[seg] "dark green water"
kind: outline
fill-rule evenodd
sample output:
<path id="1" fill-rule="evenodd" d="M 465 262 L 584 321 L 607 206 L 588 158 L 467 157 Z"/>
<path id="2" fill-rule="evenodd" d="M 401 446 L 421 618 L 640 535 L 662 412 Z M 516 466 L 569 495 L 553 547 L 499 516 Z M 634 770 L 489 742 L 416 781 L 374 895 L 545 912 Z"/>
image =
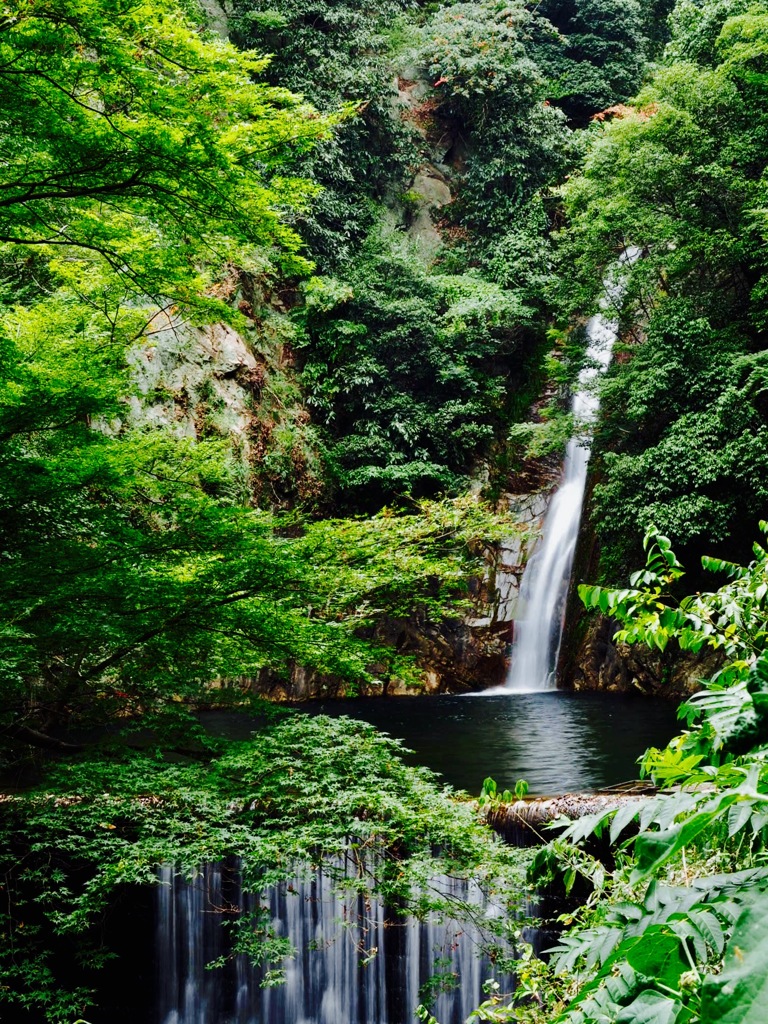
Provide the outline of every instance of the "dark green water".
<path id="1" fill-rule="evenodd" d="M 366 699 L 306 703 L 298 706 L 305 713 L 352 717 L 366 721 L 404 742 L 414 752 L 407 757 L 411 763 L 424 765 L 439 773 L 446 784 L 477 794 L 486 775 L 494 777 L 501 788 L 513 788 L 518 778 L 527 780 L 532 795 L 596 789 L 638 777 L 637 759 L 649 745 L 662 746 L 678 731 L 674 704 L 626 696 L 551 692 L 510 695 Z M 209 726 L 234 738 L 247 736 L 251 726 L 243 716 L 217 714 L 208 719 Z"/>

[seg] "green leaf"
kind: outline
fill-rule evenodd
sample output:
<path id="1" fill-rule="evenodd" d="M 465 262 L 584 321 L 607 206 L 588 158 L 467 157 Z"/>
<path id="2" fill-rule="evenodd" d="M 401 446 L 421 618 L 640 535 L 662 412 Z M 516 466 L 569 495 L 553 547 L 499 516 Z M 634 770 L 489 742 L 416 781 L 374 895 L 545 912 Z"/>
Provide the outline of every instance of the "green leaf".
<path id="1" fill-rule="evenodd" d="M 615 843 L 617 839 L 622 832 L 637 816 L 639 809 L 636 803 L 632 802 L 624 805 L 618 809 L 611 822 L 610 831 L 610 837 L 611 843 Z"/>
<path id="2" fill-rule="evenodd" d="M 719 975 L 706 977 L 702 991 L 701 1024 L 765 1024 L 768 1007 L 768 895 L 764 891 L 757 899 L 744 909 L 737 921 L 732 937 L 727 949 L 723 970 Z"/>
<path id="3" fill-rule="evenodd" d="M 699 909 L 690 911 L 690 920 L 718 956 L 722 955 L 725 944 L 725 937 L 719 920 L 715 914 L 706 909 Z"/>
<path id="4" fill-rule="evenodd" d="M 636 844 L 637 868 L 633 875 L 633 882 L 641 881 L 655 873 L 667 861 L 684 847 L 689 845 L 703 830 L 707 828 L 731 807 L 739 798 L 739 793 L 735 791 L 725 791 L 712 808 L 693 815 L 683 823 L 657 833 L 647 832 L 638 837 Z"/>
<path id="5" fill-rule="evenodd" d="M 677 988 L 680 976 L 689 966 L 682 956 L 680 938 L 659 926 L 652 926 L 640 937 L 634 943 L 625 953 L 625 959 L 638 973 L 670 987 Z"/>
<path id="6" fill-rule="evenodd" d="M 683 1005 L 680 1001 L 652 990 L 643 992 L 615 1018 L 616 1024 L 676 1024 L 690 1019 L 692 1015 Z"/>

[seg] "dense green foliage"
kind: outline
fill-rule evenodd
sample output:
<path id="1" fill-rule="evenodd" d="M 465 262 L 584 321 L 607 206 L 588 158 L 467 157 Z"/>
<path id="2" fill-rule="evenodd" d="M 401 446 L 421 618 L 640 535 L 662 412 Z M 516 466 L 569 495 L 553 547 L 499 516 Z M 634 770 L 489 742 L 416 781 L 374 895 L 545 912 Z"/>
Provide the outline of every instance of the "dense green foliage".
<path id="1" fill-rule="evenodd" d="M 402 253 L 375 252 L 373 241 L 347 285 L 326 281 L 307 291 L 304 379 L 311 407 L 321 415 L 334 442 L 327 455 L 342 488 L 358 506 L 378 507 L 389 493 L 455 491 L 470 473 L 478 453 L 486 449 L 506 421 L 511 365 L 523 340 L 523 327 L 532 317 L 517 296 L 473 274 L 454 275 L 430 274 L 415 264 L 407 248 Z"/>
<path id="2" fill-rule="evenodd" d="M 320 446 L 337 503 L 365 509 L 401 495 L 456 491 L 479 455 L 487 458 L 507 433 L 523 364 L 537 332 L 543 334 L 543 289 L 549 278 L 548 215 L 539 193 L 574 163 L 575 151 L 560 111 L 546 103 L 545 75 L 531 57 L 533 15 L 520 3 L 471 3 L 413 10 L 408 4 L 384 0 L 357 7 L 300 2 L 267 12 L 242 0 L 234 12 L 238 39 L 277 53 L 268 73 L 329 111 L 344 101 L 360 103 L 360 115 L 343 126 L 333 142 L 300 159 L 296 166 L 324 189 L 309 214 L 297 221 L 323 271 L 336 276 L 307 291 L 307 306 L 296 311 L 302 327 L 300 355 L 307 398 L 320 427 Z M 455 200 L 439 212 L 437 250 L 424 254 L 410 228 L 424 201 L 415 184 L 422 169 L 443 182 Z M 402 101 L 393 83 L 406 90 L 416 85 L 415 99 Z M 518 344 L 523 327 L 528 327 L 527 345 Z"/>
<path id="3" fill-rule="evenodd" d="M 228 259 L 256 260 L 260 251 L 272 252 L 284 267 L 294 269 L 303 264 L 296 254 L 300 241 L 277 211 L 304 204 L 313 187 L 278 173 L 291 155 L 306 149 L 327 130 L 328 123 L 286 90 L 253 83 L 250 76 L 264 72 L 266 60 L 203 38 L 175 3 L 144 3 L 132 0 L 116 5 L 53 0 L 49 3 L 14 3 L 5 7 L 0 27 L 2 153 L 0 242 L 39 246 L 65 263 L 71 245 L 102 257 L 114 272 L 151 295 L 193 296 L 201 257 L 215 252 L 219 265 Z M 82 264 L 69 270 L 75 280 L 87 274 Z"/>
<path id="4" fill-rule="evenodd" d="M 520 856 L 501 845 L 477 822 L 469 805 L 456 802 L 438 789 L 430 772 L 404 766 L 398 744 L 363 723 L 283 713 L 244 743 L 216 744 L 208 755 L 171 764 L 151 753 L 88 758 L 59 766 L 39 790 L 0 803 L 0 867 L 5 887 L 0 917 L 5 938 L 0 956 L 0 1004 L 12 1011 L 27 1006 L 38 1020 L 63 1021 L 93 1011 L 93 993 L 71 969 L 78 957 L 93 968 L 109 951 L 101 947 L 101 921 L 125 886 L 154 883 L 158 864 L 175 863 L 180 873 L 189 876 L 205 861 L 241 856 L 244 889 L 256 893 L 345 851 L 356 858 L 361 875 L 347 884 L 413 911 L 447 909 L 425 883 L 438 871 L 474 872 L 488 891 L 521 892 Z M 239 947 L 278 972 L 290 948 L 274 931 L 271 920 L 240 918 Z M 488 921 L 488 942 L 498 941 L 498 933 L 515 925 Z M 462 910 L 451 904 L 453 917 Z"/>
<path id="5" fill-rule="evenodd" d="M 242 678 L 268 666 L 282 673 L 294 662 L 348 679 L 352 686 L 370 677 L 370 663 L 390 663 L 393 654 L 357 637 L 379 615 L 405 616 L 418 613 L 436 622 L 465 590 L 474 541 L 509 528 L 474 501 L 426 506 L 403 520 L 386 513 L 371 521 L 322 521 L 304 525 L 296 515 L 283 518 L 247 510 L 239 504 L 236 468 L 220 442 L 184 442 L 157 431 L 92 429 L 88 422 L 119 413 L 125 375 L 109 364 L 115 356 L 96 329 L 89 344 L 55 333 L 68 306 L 59 303 L 55 319 L 45 307 L 15 318 L 17 344 L 7 345 L 0 471 L 2 486 L 2 634 L 3 724 L 23 737 L 76 723 L 109 721 L 115 714 L 184 715 L 177 699 L 204 695 L 210 680 Z M 220 690 L 201 699 L 227 698 Z"/>
<path id="6" fill-rule="evenodd" d="M 371 639 L 376 617 L 416 615 L 435 623 L 465 594 L 476 539 L 500 534 L 491 514 L 468 502 L 425 507 L 401 522 L 386 514 L 370 522 L 309 522 L 250 511 L 245 470 L 226 439 L 213 433 L 190 439 L 131 420 L 128 399 L 139 394 L 130 368 L 136 352 L 148 344 L 163 307 L 170 316 L 226 317 L 244 329 L 244 319 L 216 296 L 217 279 L 227 259 L 261 281 L 307 269 L 286 216 L 315 186 L 278 173 L 332 124 L 283 89 L 251 83 L 266 61 L 201 37 L 181 11 L 129 5 L 115 17 L 98 5 L 55 4 L 9 14 L 1 25 L 7 70 L 29 90 L 22 105 L 7 104 L 3 190 L 7 237 L 0 255 L 2 286 L 0 314 L 0 529 L 2 726 L 13 740 L 60 747 L 62 730 L 143 716 L 145 724 L 183 725 L 196 702 L 231 699 L 214 681 L 237 682 L 266 668 L 284 675 L 296 664 L 345 679 L 353 689 L 362 681 L 397 674 L 417 682 L 419 670 Z M 461 298 L 442 335 L 461 334 Z M 484 331 L 468 311 L 466 333 Z"/>
<path id="7" fill-rule="evenodd" d="M 570 92 L 580 94 L 590 112 L 627 97 L 638 84 L 645 59 L 660 46 L 668 3 L 603 9 L 480 2 L 430 7 L 383 0 L 352 7 L 302 1 L 266 10 L 243 0 L 235 7 L 234 22 L 237 40 L 276 54 L 267 73 L 329 111 L 343 101 L 360 103 L 360 116 L 347 123 L 333 142 L 300 159 L 296 166 L 324 189 L 300 227 L 324 271 L 333 270 L 338 280 L 310 294 L 301 353 L 307 397 L 322 429 L 318 440 L 338 502 L 365 508 L 405 492 L 424 493 L 456 488 L 480 452 L 487 457 L 519 412 L 514 401 L 527 348 L 499 346 L 492 323 L 484 339 L 469 337 L 466 351 L 452 338 L 446 353 L 440 323 L 426 323 L 417 303 L 406 309 L 400 297 L 404 287 L 441 311 L 452 302 L 442 279 L 431 280 L 417 247 L 403 248 L 396 236 L 409 228 L 409 203 L 422 201 L 408 186 L 418 167 L 437 167 L 455 196 L 440 227 L 447 244 L 435 261 L 469 277 L 455 286 L 483 307 L 491 295 L 482 278 L 507 289 L 532 312 L 511 323 L 515 299 L 497 297 L 512 330 L 526 325 L 543 334 L 544 293 L 553 280 L 548 234 L 554 207 L 546 192 L 574 166 L 579 148 L 557 105 Z M 392 80 L 407 89 L 406 71 L 426 83 L 424 99 L 401 107 Z M 434 377 L 439 385 L 429 397 L 450 411 L 449 417 L 424 404 L 425 382 Z M 478 381 L 478 368 L 495 349 L 491 383 Z M 440 361 L 447 357 L 460 364 L 449 381 Z M 341 320 L 357 325 L 341 339 Z M 446 354 L 436 359 L 435 339 Z M 366 500 L 360 487 L 373 483 Z M 399 203 L 401 220 L 392 234 Z"/>
<path id="8" fill-rule="evenodd" d="M 459 123 L 468 147 L 467 168 L 460 195 L 461 223 L 493 234 L 492 246 L 499 244 L 498 232 L 536 229 L 530 221 L 536 214 L 526 209 L 538 190 L 555 181 L 569 163 L 569 138 L 559 111 L 547 103 L 545 77 L 531 56 L 530 36 L 533 20 L 522 3 L 459 3 L 442 9 L 425 28 L 425 39 L 420 57 L 434 80 L 440 117 Z"/>
<path id="9" fill-rule="evenodd" d="M 368 0 L 362 4 L 324 0 L 293 0 L 268 10 L 248 0 L 236 0 L 233 13 L 234 37 L 238 43 L 274 55 L 267 73 L 274 84 L 292 89 L 324 110 L 335 110 L 346 101 L 359 104 L 359 114 L 327 145 L 296 162 L 301 174 L 311 178 L 323 188 L 320 195 L 300 220 L 301 235 L 328 270 L 347 265 L 377 218 L 374 205 L 390 190 L 402 190 L 416 152 L 407 127 L 391 115 L 391 30 L 399 15 L 413 6 L 408 0 Z"/>
<path id="10" fill-rule="evenodd" d="M 590 116 L 632 96 L 641 84 L 648 60 L 656 56 L 661 44 L 666 40 L 665 19 L 674 4 L 668 0 L 641 3 L 637 0 L 544 0 L 536 8 L 537 14 L 549 20 L 559 33 L 555 37 L 542 33 L 536 52 L 539 63 L 546 69 L 550 98 L 562 107 L 572 121 L 584 124 Z"/>
<path id="11" fill-rule="evenodd" d="M 123 887 L 151 882 L 164 861 L 189 874 L 204 860 L 239 854 L 252 892 L 341 850 L 367 851 L 384 866 L 360 886 L 416 910 L 427 910 L 419 884 L 437 864 L 502 885 L 519 884 L 511 862 L 462 804 L 400 761 L 397 746 L 356 723 L 267 715 L 250 743 L 228 744 L 203 733 L 195 713 L 202 706 L 252 703 L 248 681 L 265 671 L 286 677 L 297 667 L 356 686 L 420 681 L 421 667 L 379 640 L 382 624 L 417 623 L 425 630 L 464 613 L 483 545 L 515 530 L 507 518 L 462 493 L 485 466 L 499 491 L 543 374 L 561 389 L 581 360 L 570 324 L 590 308 L 605 270 L 629 243 L 643 251 L 628 273 L 619 359 L 603 383 L 592 513 L 603 544 L 603 576 L 616 578 L 635 556 L 637 525 L 650 526 L 648 564 L 627 590 L 587 589 L 587 604 L 622 619 L 621 640 L 721 651 L 725 668 L 683 709 L 689 729 L 665 750 L 648 752 L 644 768 L 666 791 L 639 810 L 639 834 L 626 839 L 635 811 L 576 824 L 539 859 L 544 874 L 588 877 L 596 891 L 547 967 L 525 953 L 513 1009 L 492 996 L 473 1019 L 668 1024 L 756 1021 L 765 980 L 766 551 L 747 567 L 709 562 L 732 577 L 722 589 L 678 601 L 682 574 L 671 543 L 689 557 L 711 543 L 735 559 L 768 499 L 768 407 L 765 400 L 768 6 L 760 0 L 542 0 L 423 4 L 400 0 L 291 0 L 271 8 L 235 0 L 232 44 L 211 37 L 195 10 L 170 0 L 11 0 L 0 13 L 0 716 L 5 765 L 57 757 L 42 786 L 0 800 L 0 874 L 3 878 L 0 1002 L 57 1023 L 88 1008 L 92 986 L 71 965 L 104 963 L 96 922 Z M 150 426 L 137 367 L 163 357 L 152 338 L 168 330 L 192 349 L 192 328 L 219 322 L 233 326 L 256 364 L 247 380 L 248 429 L 236 442 L 216 424 L 201 384 L 194 416 Z M 571 429 L 559 394 L 533 432 L 533 455 L 554 451 Z M 240 937 L 255 955 L 278 966 L 287 948 L 260 924 Z M 602 826 L 621 847 L 612 873 L 579 845 Z M 558 358 L 542 361 L 556 307 Z M 189 391 L 166 389 L 167 410 L 192 403 Z M 427 178 L 440 198 L 434 205 L 416 186 Z"/>
<path id="12" fill-rule="evenodd" d="M 700 554 L 707 542 L 736 542 L 733 551 L 765 504 L 766 411 L 764 401 L 765 248 L 760 210 L 764 204 L 765 136 L 765 82 L 760 70 L 768 44 L 764 5 L 705 4 L 710 34 L 718 33 L 712 49 L 696 50 L 703 5 L 684 5 L 673 20 L 675 32 L 666 61 L 626 114 L 594 129 L 584 171 L 570 180 L 564 194 L 571 222 L 562 254 L 583 271 L 582 281 L 594 288 L 597 265 L 606 265 L 625 244 L 637 244 L 645 255 L 631 269 L 627 312 L 638 325 L 625 333 L 622 356 L 610 372 L 603 388 L 603 423 L 596 436 L 603 477 L 595 492 L 594 514 L 606 547 L 606 568 L 614 577 L 629 556 L 632 523 L 655 523 L 689 551 Z M 751 13 L 727 17 L 748 6 Z"/>

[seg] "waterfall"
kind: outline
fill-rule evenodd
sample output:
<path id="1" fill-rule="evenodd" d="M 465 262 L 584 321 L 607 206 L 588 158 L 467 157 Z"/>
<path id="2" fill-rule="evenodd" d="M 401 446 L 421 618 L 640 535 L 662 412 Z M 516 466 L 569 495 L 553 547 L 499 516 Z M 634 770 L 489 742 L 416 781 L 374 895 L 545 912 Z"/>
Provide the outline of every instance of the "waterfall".
<path id="1" fill-rule="evenodd" d="M 171 866 L 161 868 L 158 890 L 157 960 L 160 972 L 158 1024 L 386 1024 L 413 1024 L 416 1005 L 432 1001 L 419 990 L 435 973 L 446 976 L 450 986 L 434 1000 L 433 1011 L 442 1024 L 460 1024 L 484 1000 L 483 983 L 495 975 L 491 963 L 479 953 L 481 926 L 434 915 L 425 921 L 403 916 L 350 888 L 339 888 L 338 877 L 357 878 L 357 864 L 340 858 L 310 875 L 270 887 L 258 897 L 241 891 L 239 863 L 205 865 L 191 881 L 179 877 Z M 231 931 L 222 923 L 260 911 L 277 934 L 288 939 L 296 954 L 283 960 L 284 983 L 271 986 L 263 967 L 253 967 L 244 955 L 231 956 Z M 489 902 L 476 883 L 441 875 L 429 887 L 449 900 L 469 904 L 473 919 L 501 917 L 503 909 Z M 225 966 L 209 969 L 205 965 L 222 957 Z"/>
<path id="2" fill-rule="evenodd" d="M 556 669 L 562 636 L 566 601 L 579 529 L 590 453 L 588 437 L 583 436 L 598 413 L 598 400 L 595 390 L 596 378 L 607 369 L 618 332 L 618 320 L 608 318 L 608 311 L 619 306 L 625 290 L 626 276 L 623 267 L 635 261 L 641 253 L 638 248 L 628 248 L 622 255 L 617 266 L 605 280 L 600 312 L 591 318 L 586 326 L 587 344 L 587 363 L 580 373 L 571 406 L 576 432 L 567 444 L 561 483 L 551 500 L 544 519 L 540 541 L 524 572 L 520 587 L 520 600 L 525 614 L 515 620 L 510 670 L 505 686 L 487 692 L 539 692 L 556 689 Z"/>

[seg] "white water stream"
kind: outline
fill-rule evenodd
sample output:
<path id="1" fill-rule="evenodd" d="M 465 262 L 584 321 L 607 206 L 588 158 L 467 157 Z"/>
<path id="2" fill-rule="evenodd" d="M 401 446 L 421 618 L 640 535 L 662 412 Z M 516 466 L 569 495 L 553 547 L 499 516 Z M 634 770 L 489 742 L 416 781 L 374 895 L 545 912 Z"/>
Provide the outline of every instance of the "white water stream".
<path id="1" fill-rule="evenodd" d="M 476 921 L 506 915 L 502 907 L 489 902 L 476 884 L 444 875 L 434 879 L 429 888 L 457 906 L 469 906 L 472 920 L 461 923 L 435 914 L 425 921 L 405 917 L 351 890 L 339 892 L 338 875 L 354 881 L 359 866 L 350 858 L 285 884 L 270 886 L 259 899 L 241 892 L 239 865 L 207 864 L 194 879 L 183 881 L 169 865 L 161 869 L 158 897 L 157 961 L 160 971 L 160 1024 L 414 1024 L 414 1011 L 420 1002 L 432 1002 L 419 991 L 434 973 L 452 977 L 455 983 L 435 999 L 434 1011 L 442 1024 L 461 1024 L 483 999 L 483 983 L 496 973 L 487 958 L 479 954 L 481 933 Z M 244 955 L 232 956 L 229 929 L 236 918 L 259 910 L 278 935 L 288 938 L 296 953 L 283 961 L 284 983 L 265 986 L 265 969 L 251 966 Z M 209 970 L 206 965 L 222 957 L 225 965 Z"/>
<path id="2" fill-rule="evenodd" d="M 563 630 L 565 607 L 580 523 L 590 452 L 588 431 L 599 410 L 595 382 L 607 367 L 618 332 L 618 321 L 609 317 L 618 310 L 625 290 L 625 276 L 621 269 L 638 258 L 640 251 L 631 247 L 622 254 L 618 265 L 605 281 L 600 313 L 591 318 L 587 325 L 587 363 L 580 373 L 571 406 L 576 432 L 567 445 L 561 483 L 551 500 L 544 520 L 540 541 L 524 572 L 520 587 L 520 608 L 523 614 L 515 618 L 510 670 L 505 684 L 485 693 L 515 692 L 538 692 L 556 689 L 556 669 Z"/>

